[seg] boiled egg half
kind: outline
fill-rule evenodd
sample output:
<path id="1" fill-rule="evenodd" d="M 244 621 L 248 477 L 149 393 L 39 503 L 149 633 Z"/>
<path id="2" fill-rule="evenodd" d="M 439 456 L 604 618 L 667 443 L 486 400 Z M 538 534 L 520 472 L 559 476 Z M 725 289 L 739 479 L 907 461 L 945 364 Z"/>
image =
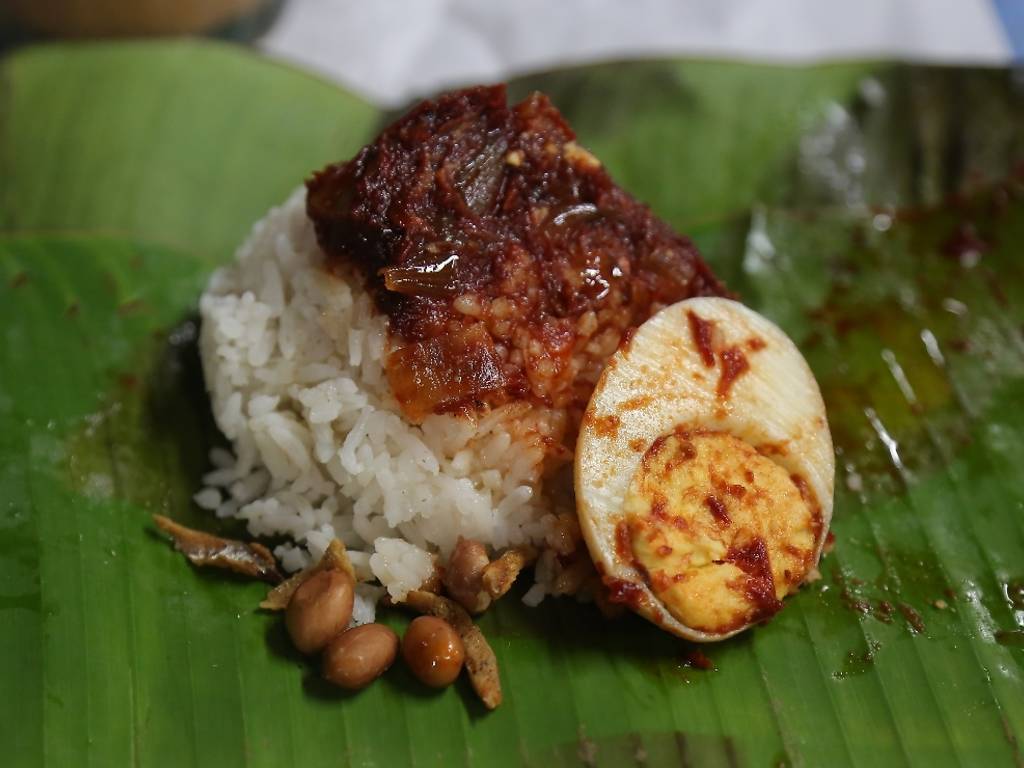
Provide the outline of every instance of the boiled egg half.
<path id="1" fill-rule="evenodd" d="M 695 641 L 721 640 L 771 617 L 816 569 L 832 517 L 834 456 L 823 400 L 813 374 L 793 342 L 775 324 L 736 301 L 720 298 L 694 298 L 666 307 L 646 321 L 610 360 L 595 389 L 582 422 L 575 457 L 575 488 L 580 524 L 591 555 L 612 601 L 624 602 L 641 615 L 674 634 Z"/>

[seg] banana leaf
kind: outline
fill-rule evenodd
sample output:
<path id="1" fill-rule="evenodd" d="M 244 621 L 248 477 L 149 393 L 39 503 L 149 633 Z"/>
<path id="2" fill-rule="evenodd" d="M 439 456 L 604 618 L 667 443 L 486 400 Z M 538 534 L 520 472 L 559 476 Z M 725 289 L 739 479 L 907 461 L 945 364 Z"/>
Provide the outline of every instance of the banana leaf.
<path id="1" fill-rule="evenodd" d="M 715 268 L 749 304 L 780 323 L 804 351 L 823 388 L 838 453 L 835 548 L 822 563 L 822 578 L 802 590 L 771 623 L 704 651 L 712 668 L 695 666 L 693 649 L 633 617 L 608 623 L 592 608 L 562 598 L 528 610 L 512 594 L 480 622 L 498 655 L 507 701 L 487 714 L 465 684 L 427 694 L 400 665 L 361 694 L 338 693 L 292 650 L 278 620 L 256 610 L 263 586 L 192 569 L 153 532 L 151 513 L 237 535 L 190 501 L 219 437 L 210 417 L 195 345 L 197 297 L 211 269 L 227 260 L 252 223 L 319 165 L 351 155 L 388 116 L 335 86 L 229 46 L 198 41 L 27 47 L 0 62 L 0 722 L 3 765 L 271 766 L 976 765 L 1024 765 L 1024 408 L 1024 92 L 1014 72 L 859 63 L 794 68 L 706 61 L 623 62 L 538 75 L 513 82 L 512 91 L 547 90 L 619 181 L 697 241 Z M 407 618 L 386 613 L 384 620 L 401 630 Z"/>

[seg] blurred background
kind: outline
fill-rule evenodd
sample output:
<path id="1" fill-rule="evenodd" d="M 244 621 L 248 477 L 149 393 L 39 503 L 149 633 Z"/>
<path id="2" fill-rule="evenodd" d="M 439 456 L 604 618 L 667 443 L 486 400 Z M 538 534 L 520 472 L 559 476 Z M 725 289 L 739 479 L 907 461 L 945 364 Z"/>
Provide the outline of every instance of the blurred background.
<path id="1" fill-rule="evenodd" d="M 272 55 L 320 73 L 388 106 L 445 86 L 497 79 L 567 63 L 650 56 L 689 55 L 791 62 L 862 58 L 879 58 L 963 64 L 1006 64 L 1024 57 L 1024 0 L 743 0 L 519 0 L 515 4 L 471 0 L 0 0 L 0 41 L 6 47 L 41 39 L 78 39 L 174 35 L 208 35 L 253 45 Z"/>

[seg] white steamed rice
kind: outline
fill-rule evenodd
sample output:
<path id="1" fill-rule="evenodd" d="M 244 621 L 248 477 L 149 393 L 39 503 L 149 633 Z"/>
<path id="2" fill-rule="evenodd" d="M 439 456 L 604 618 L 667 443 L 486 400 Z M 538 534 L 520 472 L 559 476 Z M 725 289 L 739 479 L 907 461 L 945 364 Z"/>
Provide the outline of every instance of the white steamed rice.
<path id="1" fill-rule="evenodd" d="M 498 409 L 476 421 L 434 414 L 417 427 L 405 421 L 387 383 L 382 364 L 386 351 L 386 319 L 377 313 L 358 276 L 329 275 L 305 209 L 305 189 L 300 189 L 256 225 L 231 265 L 216 271 L 200 301 L 202 362 L 216 423 L 233 444 L 233 454 L 218 448 L 195 503 L 223 517 L 241 518 L 254 536 L 284 536 L 293 541 L 274 550 L 286 569 L 294 571 L 319 558 L 332 537 L 344 541 L 359 578 L 383 586 L 358 585 L 355 623 L 372 622 L 375 603 L 385 588 L 395 600 L 419 586 L 433 571 L 435 557 L 446 558 L 460 534 L 498 548 L 527 543 L 542 545 L 555 520 L 542 488 L 545 452 L 539 432 L 545 430 L 544 411 L 517 404 Z M 535 586 L 528 595 L 531 604 L 543 597 L 545 586 Z"/>

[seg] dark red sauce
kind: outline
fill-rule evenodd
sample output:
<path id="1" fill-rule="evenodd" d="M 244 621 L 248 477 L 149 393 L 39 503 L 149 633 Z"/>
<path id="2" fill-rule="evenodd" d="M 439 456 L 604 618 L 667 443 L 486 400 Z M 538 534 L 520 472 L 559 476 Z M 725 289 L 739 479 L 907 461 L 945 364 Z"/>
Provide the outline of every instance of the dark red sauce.
<path id="1" fill-rule="evenodd" d="M 763 538 L 757 537 L 746 544 L 729 550 L 723 562 L 732 563 L 746 575 L 742 585 L 743 594 L 752 607 L 752 613 L 747 620 L 754 622 L 767 620 L 782 608 L 782 604 L 776 597 L 774 580 L 766 544 Z"/>
<path id="2" fill-rule="evenodd" d="M 694 648 L 687 651 L 683 656 L 683 664 L 688 667 L 701 670 L 710 670 L 714 669 L 714 665 L 711 659 L 699 649 Z"/>
<path id="3" fill-rule="evenodd" d="M 728 511 L 722 501 L 712 495 L 707 495 L 704 500 L 705 505 L 719 525 L 725 527 L 731 525 L 731 520 Z"/>
<path id="4" fill-rule="evenodd" d="M 737 379 L 749 370 L 749 364 L 740 347 L 733 346 L 723 350 L 718 354 L 721 365 L 721 372 L 716 391 L 719 398 L 728 399 L 731 388 Z"/>
<path id="5" fill-rule="evenodd" d="M 883 600 L 879 601 L 874 612 L 874 616 L 879 620 L 885 623 L 891 623 L 895 610 L 895 609 L 891 602 Z"/>
<path id="6" fill-rule="evenodd" d="M 618 350 L 623 351 L 628 351 L 631 342 L 637 330 L 636 326 L 628 326 L 622 333 L 620 341 L 618 346 Z"/>
<path id="7" fill-rule="evenodd" d="M 635 610 L 643 604 L 644 600 L 644 587 L 637 583 L 621 580 L 609 580 L 605 584 L 607 590 L 609 602 L 614 603 L 624 604 Z"/>
<path id="8" fill-rule="evenodd" d="M 473 410 L 522 399 L 580 414 L 604 365 L 626 335 L 664 305 L 695 296 L 726 294 L 693 246 L 615 184 L 599 162 L 574 142 L 574 133 L 544 95 L 535 94 L 515 106 L 507 106 L 505 86 L 467 88 L 418 105 L 347 162 L 330 165 L 308 180 L 307 210 L 330 268 L 352 265 L 363 275 L 379 310 L 388 316 L 391 354 L 384 363 L 391 386 L 407 417 L 416 422 L 430 413 Z"/>
<path id="9" fill-rule="evenodd" d="M 688 311 L 687 314 L 692 338 L 705 367 L 713 367 L 715 363 L 715 357 L 712 345 L 713 323 L 702 318 L 692 311 Z"/>
<path id="10" fill-rule="evenodd" d="M 735 484 L 727 484 L 725 487 L 725 492 L 729 495 L 735 498 L 742 498 L 746 493 L 746 489 L 743 485 Z"/>
<path id="11" fill-rule="evenodd" d="M 922 617 L 914 608 L 907 604 L 902 602 L 897 606 L 913 632 L 916 634 L 921 634 L 925 632 L 925 626 Z"/>
<path id="12" fill-rule="evenodd" d="M 837 567 L 833 567 L 833 580 L 840 589 L 839 596 L 844 606 L 851 611 L 864 615 L 872 613 L 871 603 L 857 593 L 857 588 L 864 584 L 861 580 L 854 577 L 849 577 Z"/>

